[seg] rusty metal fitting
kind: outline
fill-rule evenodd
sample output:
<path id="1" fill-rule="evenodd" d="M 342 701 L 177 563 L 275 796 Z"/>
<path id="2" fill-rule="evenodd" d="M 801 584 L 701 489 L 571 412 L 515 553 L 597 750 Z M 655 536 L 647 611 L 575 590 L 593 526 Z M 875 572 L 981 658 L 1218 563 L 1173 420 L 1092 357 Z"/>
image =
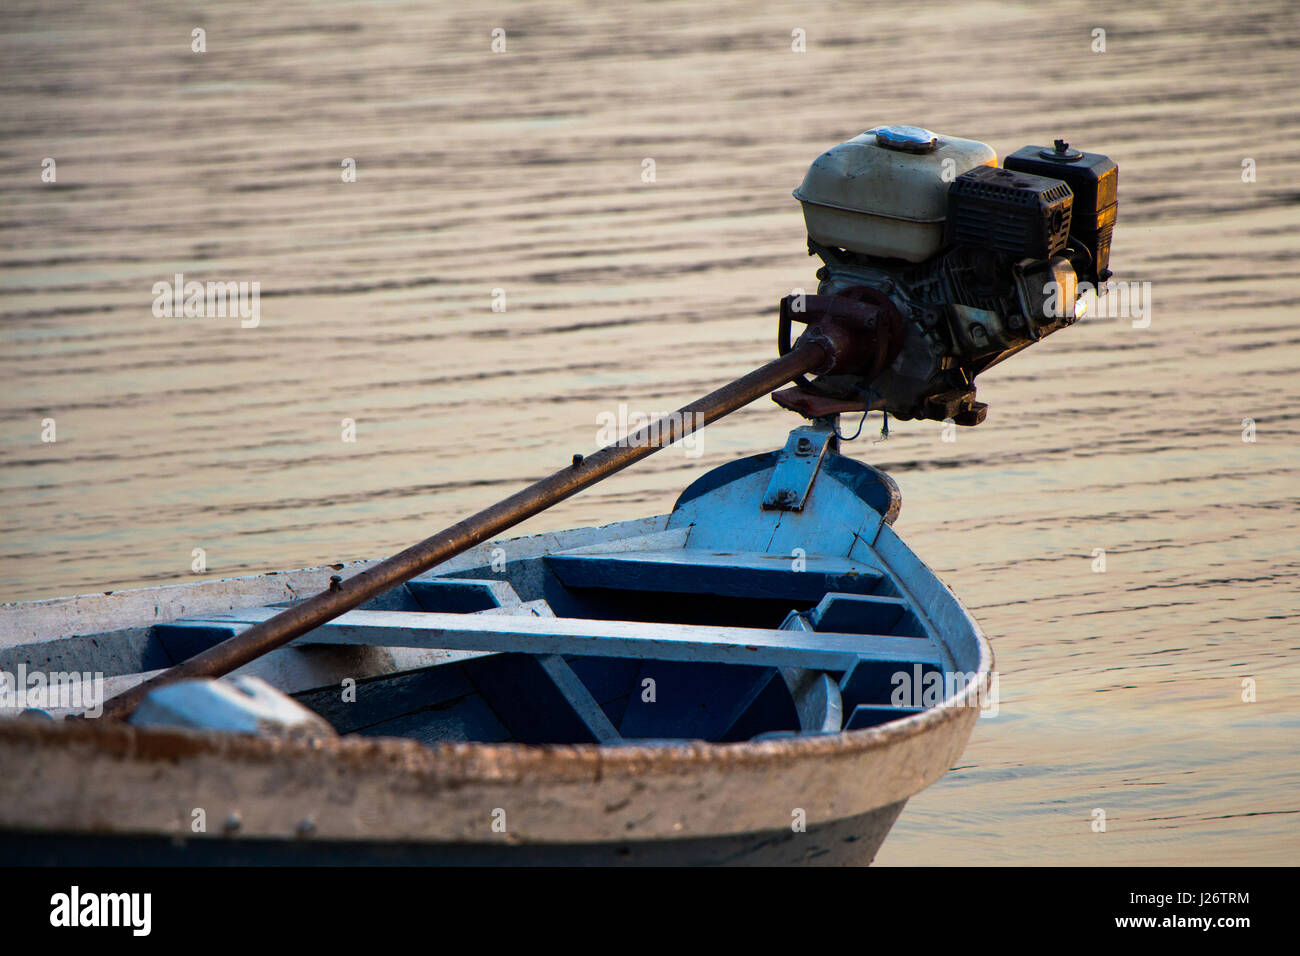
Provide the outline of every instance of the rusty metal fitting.
<path id="1" fill-rule="evenodd" d="M 790 295 L 780 301 L 778 348 L 782 356 L 791 350 L 790 334 L 793 321 L 806 323 L 808 327 L 798 341 L 815 341 L 827 352 L 827 360 L 813 372 L 817 374 L 850 374 L 871 381 L 890 365 L 901 351 L 903 339 L 903 317 L 890 299 L 876 290 L 858 287 L 835 295 Z"/>

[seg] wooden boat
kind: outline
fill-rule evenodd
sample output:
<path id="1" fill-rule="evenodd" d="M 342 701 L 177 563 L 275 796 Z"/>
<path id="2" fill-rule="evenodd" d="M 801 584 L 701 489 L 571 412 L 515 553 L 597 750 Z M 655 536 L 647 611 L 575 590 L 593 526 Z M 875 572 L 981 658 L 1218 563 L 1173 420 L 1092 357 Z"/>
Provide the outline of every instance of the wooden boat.
<path id="1" fill-rule="evenodd" d="M 238 732 L 238 725 L 169 726 L 138 711 L 131 723 L 27 714 L 0 719 L 0 856 L 13 863 L 70 863 L 837 864 L 870 862 L 908 798 L 941 777 L 962 752 L 991 684 L 992 651 L 972 617 L 891 529 L 901 499 L 889 476 L 840 454 L 831 430 L 814 424 L 793 430 L 784 449 L 724 464 L 690 484 L 667 515 L 481 545 L 242 668 L 326 719 L 330 733 Z M 99 672 L 107 697 L 368 565 L 362 563 L 8 605 L 0 609 L 0 671 Z"/>

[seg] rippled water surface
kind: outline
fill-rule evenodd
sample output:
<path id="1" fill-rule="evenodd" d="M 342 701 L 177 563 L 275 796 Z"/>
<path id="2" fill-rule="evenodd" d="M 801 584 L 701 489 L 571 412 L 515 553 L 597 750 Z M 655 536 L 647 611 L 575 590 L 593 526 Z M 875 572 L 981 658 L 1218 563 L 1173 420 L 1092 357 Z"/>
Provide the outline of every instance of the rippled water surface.
<path id="1" fill-rule="evenodd" d="M 912 801 L 880 855 L 880 863 L 1286 863 L 1300 858 L 1300 553 L 1300 295 L 1295 254 L 1300 231 L 1300 21 L 1294 4 L 990 4 L 820 5 L 816 12 L 772 3 L 248 4 L 8 3 L 0 11 L 0 383 L 0 597 L 11 600 L 147 585 L 189 576 L 193 549 L 204 548 L 211 577 L 387 554 L 596 446 L 596 415 L 622 401 L 648 412 L 674 407 L 772 356 L 776 299 L 815 282 L 792 189 L 819 152 L 877 122 L 909 122 L 991 143 L 1001 154 L 1060 135 L 1119 162 L 1121 207 L 1111 264 L 1118 278 L 1152 282 L 1151 325 L 1092 318 L 981 378 L 989 421 L 945 444 L 937 423 L 895 423 L 887 443 L 856 442 L 849 452 L 893 473 L 905 495 L 898 530 L 970 606 L 994 642 L 1001 676 L 1001 714 L 983 720 L 955 771 Z M 665 511 L 683 486 L 713 464 L 781 445 L 793 418 L 765 401 L 708 430 L 698 459 L 673 449 L 529 522 L 524 531 L 597 523 Z M 260 282 L 260 321 L 154 318 L 154 282 L 186 279 Z M 489 51 L 493 27 L 507 29 L 506 53 Z M 791 30 L 806 30 L 807 53 L 791 53 Z M 356 443 L 341 442 L 341 420 L 356 421 Z M 44 158 L 56 160 L 57 182 L 41 183 Z M 206 30 L 206 53 L 190 51 L 194 28 Z M 1106 833 L 1090 827 L 1093 808 L 1106 810 Z M 1106 29 L 1106 52 L 1092 52 L 1094 28 Z M 340 181 L 346 158 L 356 160 L 356 183 Z"/>

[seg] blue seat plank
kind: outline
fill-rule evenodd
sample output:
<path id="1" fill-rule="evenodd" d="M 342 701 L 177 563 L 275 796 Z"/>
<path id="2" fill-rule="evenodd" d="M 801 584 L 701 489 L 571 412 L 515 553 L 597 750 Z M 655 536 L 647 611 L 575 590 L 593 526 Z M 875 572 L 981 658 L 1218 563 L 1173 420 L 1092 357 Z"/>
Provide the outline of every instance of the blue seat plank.
<path id="1" fill-rule="evenodd" d="M 885 596 L 832 593 L 826 595 L 808 615 L 814 629 L 835 632 L 881 634 L 892 634 L 903 615 L 909 611 L 909 603 L 903 598 Z"/>
<path id="2" fill-rule="evenodd" d="M 222 625 L 181 621 L 155 625 L 154 636 L 173 662 L 184 661 L 213 646 L 226 640 L 235 635 L 236 629 L 230 625 Z"/>
<path id="3" fill-rule="evenodd" d="M 152 638 L 161 650 L 171 657 L 157 666 L 162 667 L 183 661 L 217 644 L 234 637 L 242 628 L 232 623 L 214 622 L 194 618 L 177 620 L 154 626 Z M 483 609 L 456 613 L 481 614 L 504 614 L 526 616 L 555 617 L 545 600 L 521 602 L 517 598 L 512 602 Z M 271 609 L 279 609 L 282 605 L 271 605 Z"/>
<path id="4" fill-rule="evenodd" d="M 915 714 L 923 712 L 924 708 L 908 707 L 896 707 L 880 705 L 863 704 L 855 707 L 845 726 L 845 730 L 856 730 L 875 726 Z"/>
<path id="5" fill-rule="evenodd" d="M 680 548 L 662 551 L 606 554 L 563 554 L 547 556 L 545 562 L 567 588 L 599 588 L 717 595 L 721 597 L 777 598 L 810 602 L 819 600 L 827 592 L 869 593 L 878 585 L 882 573 L 872 565 L 847 559 L 810 556 L 801 559 L 802 570 L 794 570 L 794 559 L 790 554 L 758 552 L 724 552 L 705 549 Z"/>
<path id="6" fill-rule="evenodd" d="M 521 603 L 513 587 L 506 581 L 425 576 L 414 578 L 405 584 L 424 611 L 470 613 Z"/>
<path id="7" fill-rule="evenodd" d="M 353 644 L 522 653 L 618 657 L 800 667 L 821 670 L 845 671 L 863 657 L 889 664 L 943 666 L 937 647 L 928 639 L 889 636 L 567 618 L 372 611 L 351 611 L 298 639 L 294 644 Z M 202 623 L 232 624 L 241 629 L 276 615 L 276 609 L 253 608 L 208 615 Z"/>
<path id="8" fill-rule="evenodd" d="M 942 676 L 943 667 L 935 661 L 915 662 L 910 665 L 899 666 L 896 662 L 863 659 L 856 662 L 843 676 L 839 684 L 844 710 L 849 711 L 857 705 L 888 705 L 898 691 L 907 699 L 915 699 L 913 695 L 923 693 L 927 681 L 932 680 L 932 675 Z M 902 638 L 907 640 L 920 641 L 916 638 Z"/>

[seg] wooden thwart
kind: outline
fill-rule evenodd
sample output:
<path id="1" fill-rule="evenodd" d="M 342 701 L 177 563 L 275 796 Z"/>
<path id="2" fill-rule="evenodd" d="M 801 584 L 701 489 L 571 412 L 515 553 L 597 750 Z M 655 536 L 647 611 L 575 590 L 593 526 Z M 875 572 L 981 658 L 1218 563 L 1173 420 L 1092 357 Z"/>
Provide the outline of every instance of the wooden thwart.
<path id="1" fill-rule="evenodd" d="M 715 662 L 844 671 L 861 659 L 903 664 L 943 665 L 938 650 L 928 638 L 567 618 L 544 618 L 385 611 L 351 611 L 297 639 L 294 644 L 354 644 L 465 650 Z M 191 627 L 227 626 L 237 633 L 275 615 L 276 609 L 250 608 L 183 622 Z"/>

